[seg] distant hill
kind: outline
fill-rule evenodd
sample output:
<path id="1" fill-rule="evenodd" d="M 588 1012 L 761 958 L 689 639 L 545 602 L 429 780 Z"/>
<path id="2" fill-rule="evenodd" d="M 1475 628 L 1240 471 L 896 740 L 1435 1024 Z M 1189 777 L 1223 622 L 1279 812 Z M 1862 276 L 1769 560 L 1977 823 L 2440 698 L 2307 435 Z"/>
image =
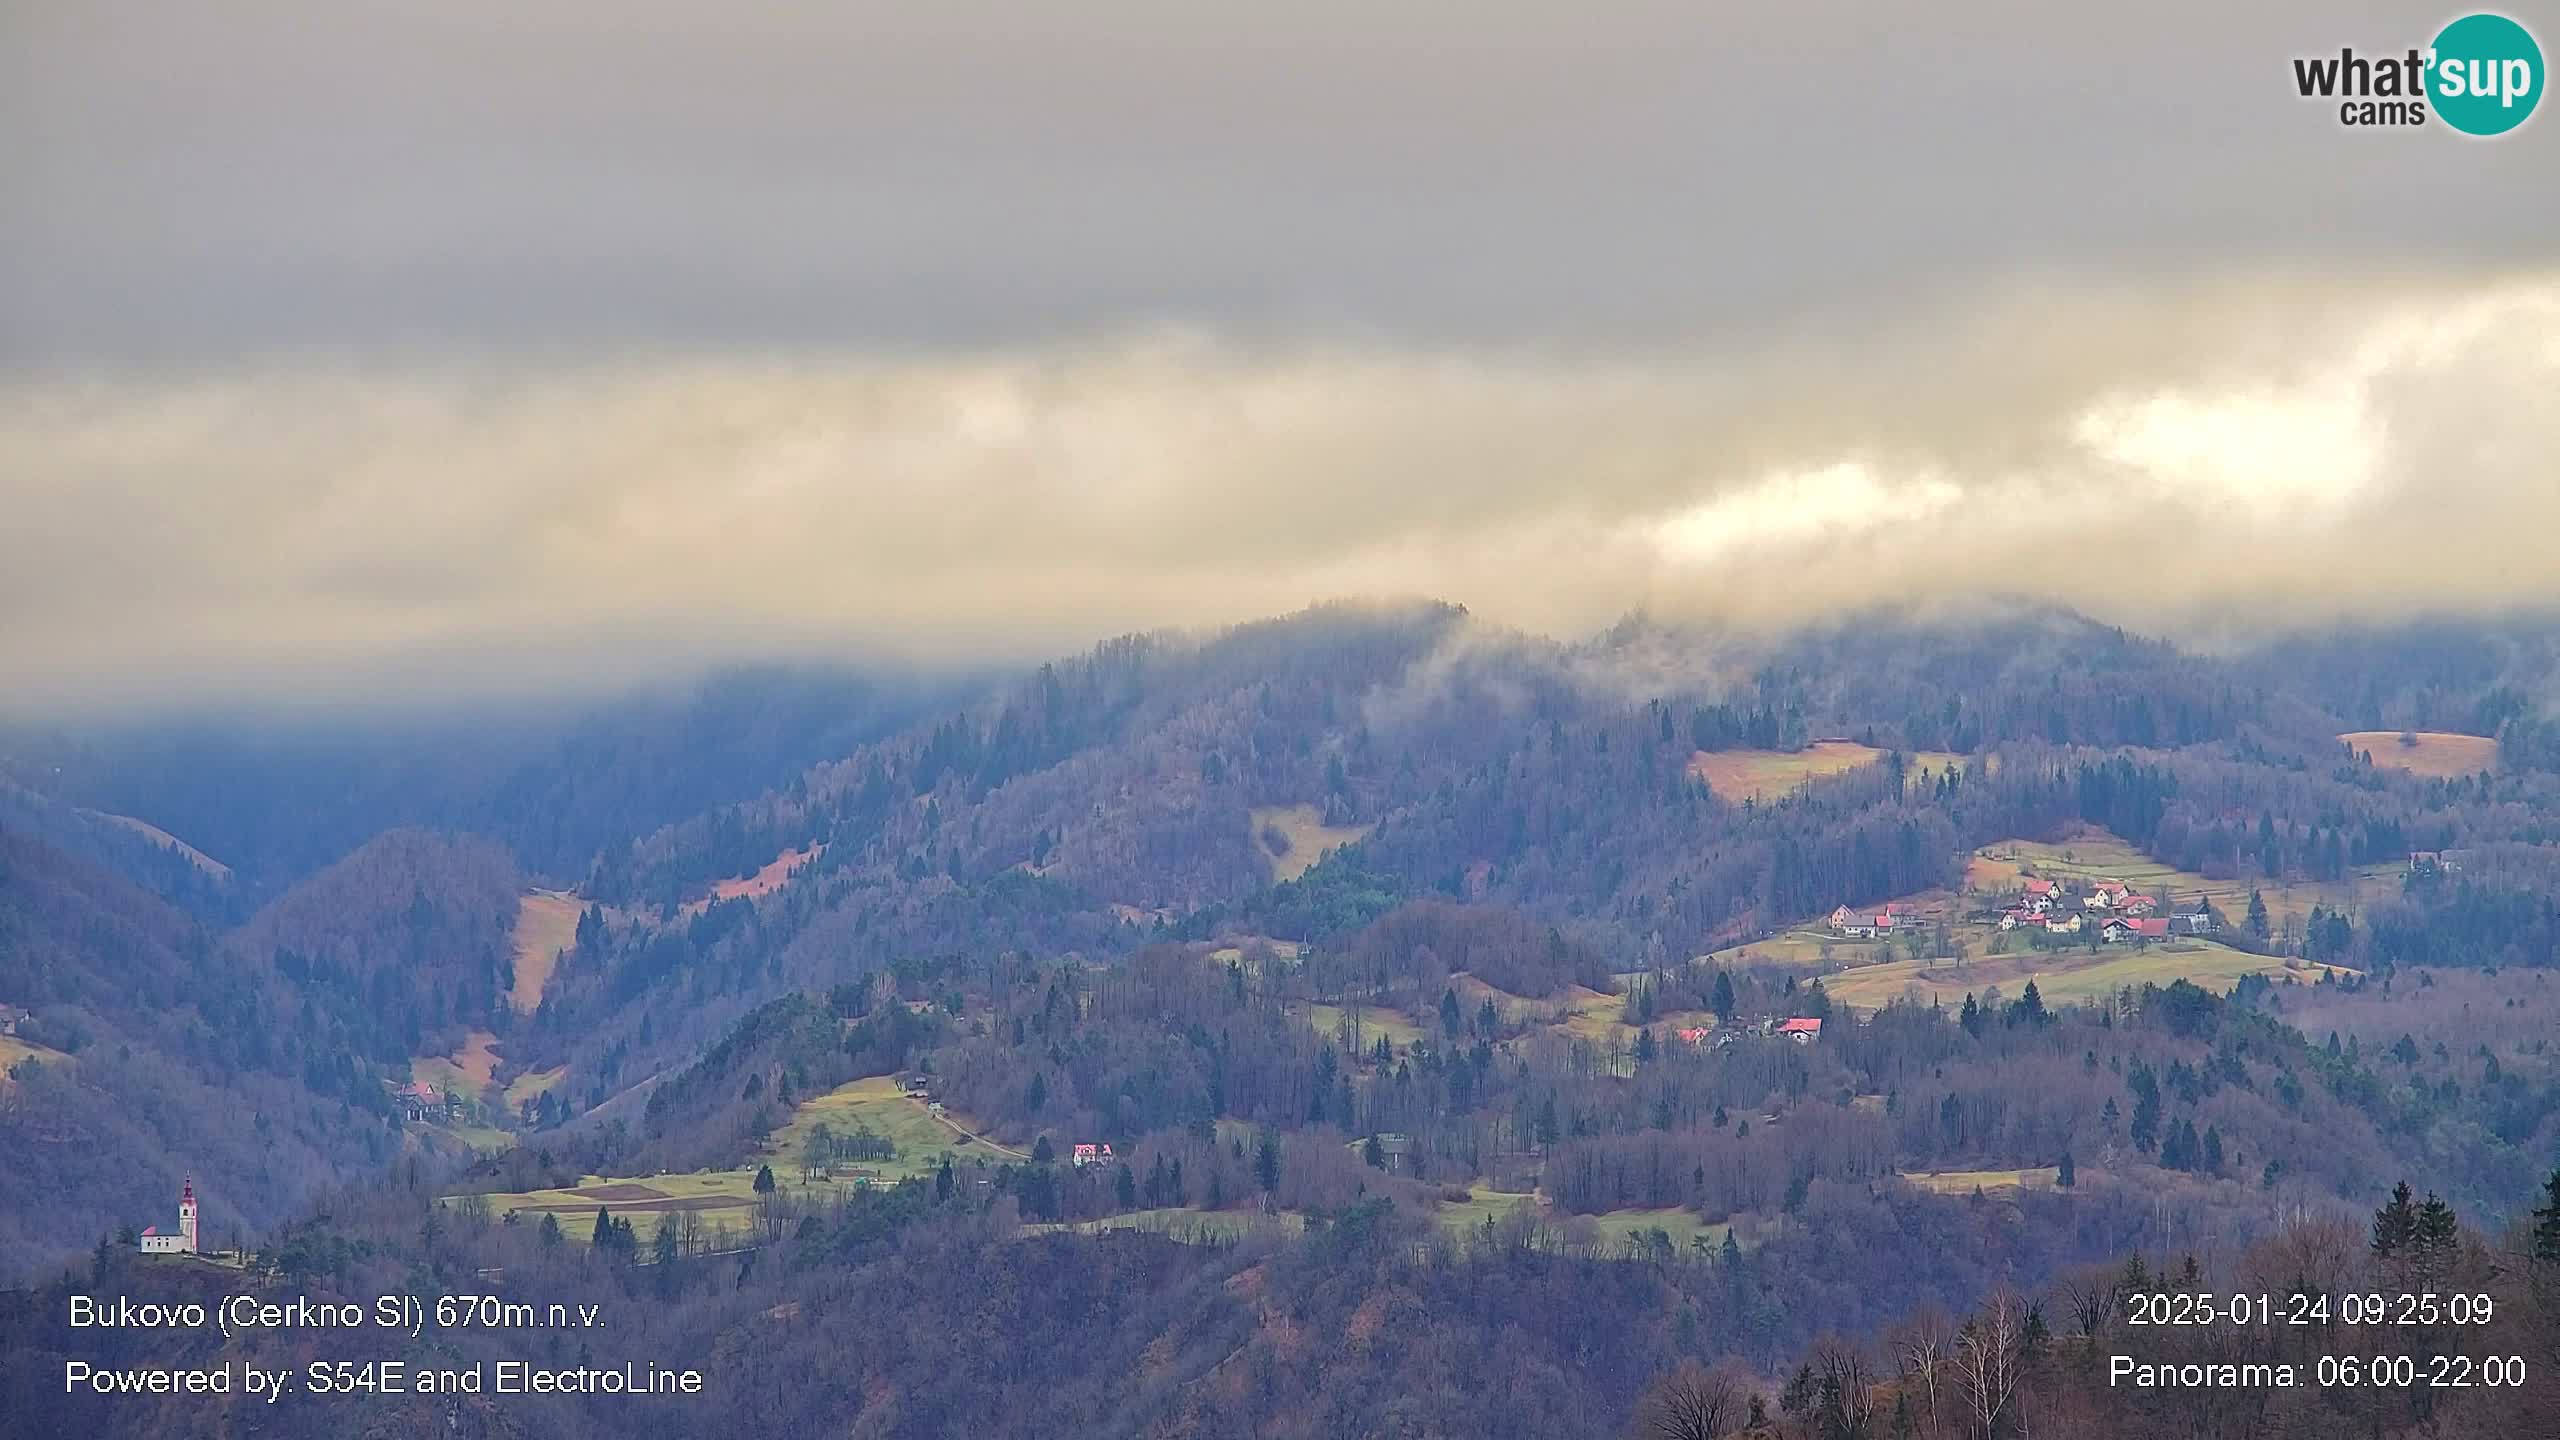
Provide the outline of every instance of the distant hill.
<path id="1" fill-rule="evenodd" d="M 0 1278 L 83 1249 L 122 1228 L 171 1223 L 179 1182 L 195 1177 L 211 1232 L 236 1242 L 292 1213 L 316 1190 L 396 1154 L 399 1139 L 384 1128 L 379 1084 L 330 1047 L 328 1026 L 294 1027 L 289 993 L 265 964 L 231 954 L 198 923 L 126 881 L 11 830 L 0 829 L 0 1001 L 31 1011 L 20 1035 L 66 1057 L 19 1064 L 0 1103 Z"/>

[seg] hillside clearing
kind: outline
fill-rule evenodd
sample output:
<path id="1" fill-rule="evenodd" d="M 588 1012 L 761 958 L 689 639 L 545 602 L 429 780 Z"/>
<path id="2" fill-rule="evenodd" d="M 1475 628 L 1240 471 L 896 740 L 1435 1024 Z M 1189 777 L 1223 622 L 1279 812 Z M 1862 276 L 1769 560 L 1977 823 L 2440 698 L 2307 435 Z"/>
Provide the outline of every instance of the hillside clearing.
<path id="1" fill-rule="evenodd" d="M 544 989 L 562 952 L 574 946 L 582 908 L 575 896 L 566 892 L 535 890 L 521 897 L 512 939 L 514 955 L 514 981 L 509 1001 L 520 1014 L 538 1009 Z"/>
<path id="2" fill-rule="evenodd" d="M 59 1063 L 71 1059 L 67 1054 L 14 1036 L 0 1036 L 0 1076 L 4 1076 L 8 1069 L 23 1060 L 32 1060 L 45 1064 Z"/>
<path id="3" fill-rule="evenodd" d="M 513 1078 L 504 1091 L 504 1101 L 511 1110 L 556 1088 L 566 1077 L 567 1070 L 564 1064 L 547 1070 L 526 1072 Z"/>
<path id="4" fill-rule="evenodd" d="M 1959 1004 L 1967 993 L 1979 996 L 1996 986 L 2004 999 L 2016 999 L 2031 980 L 2048 1005 L 2094 1000 L 2124 988 L 2186 980 L 2215 993 L 2228 993 L 2245 975 L 2264 974 L 2280 983 L 2315 983 L 2323 966 L 2291 970 L 2283 959 L 2249 954 L 2211 940 L 2185 939 L 2138 946 L 2120 944 L 2101 947 L 2094 953 L 2083 947 L 1954 960 L 1906 960 L 1861 967 L 1824 976 L 1822 982 L 1833 1001 L 1872 1011 L 1908 994 L 1922 1003 Z"/>
<path id="5" fill-rule="evenodd" d="M 1367 1050 L 1382 1035 L 1397 1047 L 1409 1047 L 1423 1038 L 1424 1030 L 1400 1010 L 1366 1004 L 1358 1009 L 1357 1033 L 1352 1048 Z M 1330 1039 L 1339 1035 L 1352 1012 L 1343 1005 L 1314 1003 L 1303 1006 L 1304 1018 L 1320 1036 Z"/>
<path id="6" fill-rule="evenodd" d="M 957 1160 L 976 1154 L 996 1160 L 1029 1158 L 1025 1153 L 976 1135 L 977 1124 L 960 1115 L 932 1116 L 925 1103 L 902 1095 L 895 1079 L 881 1075 L 856 1080 L 798 1104 L 789 1123 L 769 1138 L 761 1152 L 762 1162 L 772 1164 L 778 1177 L 788 1168 L 797 1176 L 806 1140 L 822 1122 L 839 1138 L 867 1130 L 890 1141 L 897 1149 L 894 1159 L 844 1162 L 846 1168 L 864 1171 L 884 1184 L 911 1177 L 930 1178 L 947 1151 Z"/>
<path id="7" fill-rule="evenodd" d="M 1362 839 L 1375 827 L 1370 825 L 1330 826 L 1323 823 L 1322 812 L 1313 804 L 1303 804 L 1285 807 L 1266 807 L 1249 810 L 1256 851 L 1267 859 L 1275 882 L 1298 879 L 1328 851 Z M 1276 831 L 1282 838 L 1285 848 L 1275 852 L 1266 838 L 1266 831 Z"/>
<path id="8" fill-rule="evenodd" d="M 2161 863 L 2112 833 L 2092 827 L 2055 843 L 2015 839 L 1982 848 L 1976 860 L 2031 869 L 2041 878 L 2084 882 L 2114 878 L 2147 895 L 2166 888 L 2174 904 L 2186 904 L 2200 896 L 2210 902 L 2229 926 L 2243 923 L 2253 882 L 2237 879 L 2215 880 Z M 2315 904 L 2344 909 L 2398 893 L 2402 866 L 2393 863 L 2364 867 L 2351 881 L 2257 884 L 2273 925 L 2281 930 L 2289 921 L 2298 932 Z M 1991 888 L 2016 889 L 2014 878 Z"/>
<path id="9" fill-rule="evenodd" d="M 1841 739 L 1818 740 L 1799 751 L 1737 749 L 1693 752 L 1688 766 L 1721 798 L 1735 805 L 1751 799 L 1763 804 L 1774 802 L 1808 780 L 1834 775 L 1884 760 L 1889 751 Z M 1971 758 L 1944 752 L 1906 752 L 1906 775 L 1971 765 Z"/>
<path id="10" fill-rule="evenodd" d="M 751 1225 L 757 1201 L 753 1184 L 759 1167 L 770 1165 L 778 1187 L 786 1194 L 823 1196 L 863 1181 L 887 1186 L 909 1178 L 930 1179 L 947 1153 L 958 1166 L 977 1156 L 992 1164 L 1028 1159 L 1023 1153 L 982 1139 L 964 1138 L 963 1122 L 935 1119 L 921 1102 L 902 1096 L 895 1081 L 884 1075 L 854 1081 L 798 1104 L 790 1122 L 771 1136 L 757 1156 L 739 1167 L 695 1173 L 631 1177 L 586 1176 L 577 1186 L 486 1195 L 494 1216 L 523 1211 L 529 1223 L 544 1212 L 556 1216 L 567 1239 L 591 1244 L 595 1209 L 603 1204 L 619 1217 L 690 1211 L 711 1232 Z M 896 1148 L 894 1159 L 838 1161 L 831 1176 L 804 1177 L 801 1158 L 808 1139 L 821 1122 L 840 1137 L 866 1130 L 889 1139 Z M 645 1241 L 654 1224 L 642 1218 L 638 1228 Z"/>
<path id="11" fill-rule="evenodd" d="M 462 1046 L 449 1056 L 418 1057 L 412 1061 L 412 1079 L 440 1090 L 451 1090 L 472 1099 L 479 1099 L 491 1084 L 500 1059 L 495 1050 L 496 1037 L 489 1031 L 475 1030 L 468 1033 Z"/>
<path id="12" fill-rule="evenodd" d="M 2369 755 L 2376 768 L 2395 768 L 2423 778 L 2455 778 L 2497 769 L 2499 746 L 2495 738 L 2451 732 L 2414 732 L 2415 745 L 2403 745 L 2401 731 L 2366 731 L 2341 734 L 2338 738 L 2357 753 Z"/>
<path id="13" fill-rule="evenodd" d="M 1917 1187 L 1941 1194 L 1966 1195 L 1978 1190 L 1988 1193 L 2004 1190 L 2054 1188 L 2058 1183 L 2059 1167 L 2039 1167 L 2011 1170 L 1904 1172 L 1900 1178 Z"/>
<path id="14" fill-rule="evenodd" d="M 129 830 L 165 848 L 173 850 L 205 873 L 220 879 L 229 879 L 232 873 L 231 868 L 168 832 L 136 817 L 82 808 L 78 814 Z"/>

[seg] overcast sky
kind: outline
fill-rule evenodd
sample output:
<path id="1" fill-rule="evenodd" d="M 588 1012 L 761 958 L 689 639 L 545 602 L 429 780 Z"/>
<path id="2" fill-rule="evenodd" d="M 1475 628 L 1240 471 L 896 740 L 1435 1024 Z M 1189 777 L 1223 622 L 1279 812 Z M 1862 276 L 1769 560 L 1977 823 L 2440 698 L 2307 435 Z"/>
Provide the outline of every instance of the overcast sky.
<path id="1" fill-rule="evenodd" d="M 0 516 L 0 667 L 42 704 L 362 684 L 431 667 L 472 686 L 615 677 L 737 653 L 889 649 L 1029 654 L 1134 626 L 1236 620 L 1338 592 L 1431 592 L 1508 622 L 1569 634 L 1634 607 L 1788 617 L 1925 590 L 2000 585 L 2142 623 L 2560 600 L 2553 406 L 2560 379 L 2560 174 L 2552 116 L 2488 143 L 2429 128 L 2356 132 L 2291 92 L 2291 56 L 2422 45 L 2444 16 L 2387 5 L 1949 5 L 1083 4 L 256 3 L 0 2 Z M 2560 6 L 2506 7 L 2560 51 Z"/>

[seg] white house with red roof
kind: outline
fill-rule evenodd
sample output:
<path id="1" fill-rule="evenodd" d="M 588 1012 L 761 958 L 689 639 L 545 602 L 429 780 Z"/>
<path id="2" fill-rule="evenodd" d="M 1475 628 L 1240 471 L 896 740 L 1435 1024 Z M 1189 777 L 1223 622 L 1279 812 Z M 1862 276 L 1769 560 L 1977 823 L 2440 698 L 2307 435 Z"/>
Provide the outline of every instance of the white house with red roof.
<path id="1" fill-rule="evenodd" d="M 1800 1045 L 1809 1044 L 1819 1037 L 1824 1023 L 1820 1018 L 1792 1018 L 1780 1023 L 1776 1032 Z"/>
<path id="2" fill-rule="evenodd" d="M 2077 912 L 2049 917 L 2045 920 L 2045 926 L 2048 932 L 2054 934 L 2076 934 L 2082 929 L 2082 918 Z"/>
<path id="3" fill-rule="evenodd" d="M 1081 1168 L 1091 1165 L 1111 1163 L 1115 1157 L 1111 1146 L 1107 1143 L 1095 1144 L 1081 1143 L 1074 1146 L 1071 1153 L 1071 1162 L 1074 1167 Z"/>

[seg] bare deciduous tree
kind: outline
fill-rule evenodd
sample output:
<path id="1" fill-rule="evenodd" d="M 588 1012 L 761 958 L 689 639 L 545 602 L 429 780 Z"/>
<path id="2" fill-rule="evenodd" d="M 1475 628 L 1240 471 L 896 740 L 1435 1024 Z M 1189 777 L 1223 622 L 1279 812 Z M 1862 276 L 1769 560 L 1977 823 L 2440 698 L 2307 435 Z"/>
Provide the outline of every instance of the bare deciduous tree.
<path id="1" fill-rule="evenodd" d="M 2004 1287 L 1995 1292 L 1957 1334 L 1954 1357 L 1956 1383 L 1965 1403 L 1972 1434 L 1983 1440 L 1992 1440 L 2019 1386 L 2027 1303 L 2015 1290 Z"/>
<path id="2" fill-rule="evenodd" d="M 1655 1381 L 1636 1406 L 1633 1433 L 1641 1440 L 1712 1440 L 1739 1427 L 1747 1412 L 1751 1386 L 1739 1375 L 1723 1365 L 1711 1370 L 1693 1361 L 1685 1362 Z"/>

